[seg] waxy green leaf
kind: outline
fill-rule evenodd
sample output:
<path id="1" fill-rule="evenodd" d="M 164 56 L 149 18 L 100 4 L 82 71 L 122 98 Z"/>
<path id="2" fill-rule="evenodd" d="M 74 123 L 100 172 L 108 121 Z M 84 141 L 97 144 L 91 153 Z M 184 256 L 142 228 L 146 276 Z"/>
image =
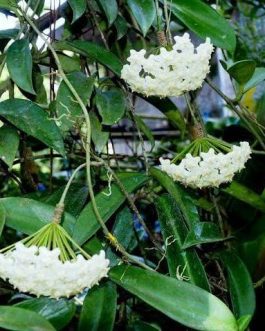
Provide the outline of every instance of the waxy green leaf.
<path id="1" fill-rule="evenodd" d="M 157 309 L 172 319 L 177 321 L 186 326 L 196 330 L 211 331 L 238 331 L 236 320 L 232 313 L 224 303 L 215 296 L 204 290 L 194 285 L 165 276 L 154 271 L 150 271 L 127 265 L 123 265 L 112 268 L 109 274 L 110 279 L 148 304 Z"/>
<path id="2" fill-rule="evenodd" d="M 48 113 L 35 103 L 29 100 L 19 99 L 10 99 L 0 103 L 0 116 L 4 117 L 8 121 L 19 129 L 32 136 L 38 139 L 48 146 L 55 149 L 55 150 L 64 155 L 64 145 L 62 137 L 58 128 L 54 120 L 48 117 Z"/>
<path id="3" fill-rule="evenodd" d="M 18 197 L 9 197 L 0 199 L 0 205 L 5 211 L 6 222 L 5 224 L 9 227 L 26 234 L 31 234 L 35 232 L 48 223 L 52 221 L 55 207 L 30 199 Z M 70 234 L 72 233 L 76 220 L 71 214 L 65 213 L 62 225 Z"/>
<path id="4" fill-rule="evenodd" d="M 197 245 L 217 242 L 225 240 L 225 239 L 222 235 L 217 224 L 209 222 L 200 222 L 202 223 L 195 224 L 191 230 L 189 232 L 186 237 L 182 247 L 184 249 Z"/>
<path id="5" fill-rule="evenodd" d="M 168 5 L 173 15 L 174 15 L 191 30 L 199 36 L 204 39 L 208 37 L 210 38 L 212 43 L 216 46 L 227 50 L 231 53 L 233 53 L 235 49 L 236 45 L 236 36 L 234 31 L 227 20 L 224 18 L 215 10 L 209 5 L 200 0 L 171 0 L 173 1 L 168 1 Z"/>
<path id="6" fill-rule="evenodd" d="M 191 249 L 187 250 L 182 250 L 182 246 L 188 230 L 182 215 L 173 197 L 167 194 L 163 194 L 156 202 L 156 206 L 163 236 L 168 267 L 171 277 L 186 277 L 188 281 L 204 289 L 209 290 L 210 288 L 204 268 L 195 250 Z"/>
<path id="7" fill-rule="evenodd" d="M 55 331 L 55 329 L 47 320 L 37 313 L 26 309 L 22 308 L 7 306 L 0 306 L 0 327 L 7 330 L 18 331 Z"/>
<path id="8" fill-rule="evenodd" d="M 248 271 L 245 265 L 241 259 L 237 256 L 235 252 L 224 251 L 217 254 L 217 257 L 220 258 L 224 266 L 227 270 L 228 276 L 228 282 L 229 290 L 234 311 L 235 315 L 238 319 L 244 317 L 245 320 L 248 315 L 248 324 L 255 311 L 255 305 L 256 307 L 255 298 L 255 294 L 252 280 Z"/>
<path id="9" fill-rule="evenodd" d="M 79 40 L 77 41 L 66 42 L 64 41 L 55 43 L 54 46 L 57 50 L 69 50 L 77 53 L 87 57 L 91 60 L 98 62 L 108 68 L 112 71 L 119 76 L 121 72 L 122 67 L 122 63 L 116 55 L 105 48 L 104 47 L 92 42 Z"/>
<path id="10" fill-rule="evenodd" d="M 41 297 L 39 298 L 35 298 L 26 300 L 19 303 L 15 305 L 16 307 L 23 308 L 28 310 L 33 311 L 39 314 L 51 323 L 57 330 L 61 330 L 70 322 L 74 315 L 76 310 L 76 306 L 72 301 L 64 299 L 53 299 L 45 297 Z"/>
<path id="11" fill-rule="evenodd" d="M 127 0 L 127 3 L 133 15 L 140 27 L 142 31 L 144 36 L 146 35 L 156 16 L 156 12 L 155 3 L 153 0 Z"/>
<path id="12" fill-rule="evenodd" d="M 86 0 L 67 0 L 72 9 L 73 13 L 73 17 L 72 22 L 73 23 L 79 18 L 83 15 L 86 10 Z"/>
<path id="13" fill-rule="evenodd" d="M 58 118 L 58 122 L 60 123 L 60 130 L 65 134 L 74 124 L 78 123 L 82 123 L 83 119 L 83 114 L 82 110 L 80 106 L 73 95 L 64 81 L 62 81 L 59 87 L 56 102 L 56 106 Z M 87 77 L 84 73 L 80 72 L 74 72 L 67 75 L 67 77 L 70 82 L 75 89 L 85 105 L 87 105 L 93 90 L 94 78 L 92 77 Z"/>
<path id="14" fill-rule="evenodd" d="M 108 20 L 109 26 L 114 22 L 118 14 L 118 8 L 117 1 L 115 0 L 98 0 L 104 11 Z"/>
<path id="15" fill-rule="evenodd" d="M 19 136 L 17 132 L 14 128 L 9 127 L 5 125 L 0 128 L 0 159 L 5 162 L 8 166 L 9 167 L 11 167 L 15 158 L 18 149 L 19 143 Z"/>
<path id="16" fill-rule="evenodd" d="M 19 87 L 25 91 L 30 93 L 35 94 L 33 87 L 32 80 L 32 57 L 29 45 L 29 41 L 26 39 L 20 39 L 22 40 L 17 40 L 8 48 L 7 53 L 6 61 L 8 70 L 12 79 L 17 85 Z"/>
<path id="17" fill-rule="evenodd" d="M 115 319 L 117 304 L 117 294 L 116 287 L 112 282 L 108 282 L 99 286 L 93 287 L 88 293 L 84 301 L 79 322 L 78 331 L 112 331 L 113 329 Z"/>
<path id="18" fill-rule="evenodd" d="M 117 88 L 113 88 L 105 91 L 97 89 L 96 100 L 96 105 L 100 114 L 102 118 L 102 124 L 108 125 L 112 125 L 118 122 L 123 116 L 125 112 L 126 106 L 126 99 L 124 94 L 122 90 Z"/>

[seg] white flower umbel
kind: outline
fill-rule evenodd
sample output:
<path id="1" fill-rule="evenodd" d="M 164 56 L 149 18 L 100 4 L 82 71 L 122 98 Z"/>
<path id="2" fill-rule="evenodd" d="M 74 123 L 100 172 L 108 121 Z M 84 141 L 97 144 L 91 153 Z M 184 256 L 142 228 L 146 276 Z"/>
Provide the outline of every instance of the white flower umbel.
<path id="1" fill-rule="evenodd" d="M 103 250 L 99 253 L 90 257 L 82 250 L 80 254 L 76 255 L 70 247 L 70 243 L 65 241 L 69 238 L 64 229 L 57 224 L 52 224 L 45 227 L 35 235 L 30 237 L 26 241 L 17 243 L 10 249 L 0 255 L 0 278 L 6 280 L 21 292 L 27 292 L 39 296 L 47 296 L 52 298 L 69 297 L 80 293 L 86 288 L 90 288 L 99 282 L 101 278 L 106 277 L 109 269 L 109 260 L 105 258 L 105 253 Z M 56 237 L 59 248 L 48 239 Z M 52 246 L 52 249 L 46 247 L 45 245 Z M 32 245 L 35 241 L 36 244 Z"/>
<path id="2" fill-rule="evenodd" d="M 193 156 L 188 152 L 181 162 L 177 165 L 173 163 L 168 159 L 164 159 L 160 158 L 161 170 L 165 172 L 176 181 L 180 182 L 184 185 L 194 188 L 218 187 L 223 183 L 231 182 L 235 174 L 243 169 L 248 159 L 250 158 L 251 150 L 248 142 L 241 142 L 239 146 L 233 145 L 229 153 L 217 152 L 215 148 L 211 148 L 206 152 L 202 152 L 197 156 Z"/>
<path id="3" fill-rule="evenodd" d="M 159 55 L 154 55 L 146 56 L 146 50 L 143 49 L 139 51 L 131 50 L 130 55 L 127 60 L 129 64 L 124 65 L 120 76 L 125 80 L 133 91 L 149 96 L 157 96 L 161 97 L 174 96 L 178 96 L 188 91 L 195 90 L 201 86 L 210 69 L 209 62 L 213 49 L 212 45 L 208 37 L 205 43 L 200 45 L 195 49 L 190 39 L 189 34 L 185 33 L 182 37 L 178 36 L 174 37 L 175 43 L 171 51 L 161 46 Z"/>

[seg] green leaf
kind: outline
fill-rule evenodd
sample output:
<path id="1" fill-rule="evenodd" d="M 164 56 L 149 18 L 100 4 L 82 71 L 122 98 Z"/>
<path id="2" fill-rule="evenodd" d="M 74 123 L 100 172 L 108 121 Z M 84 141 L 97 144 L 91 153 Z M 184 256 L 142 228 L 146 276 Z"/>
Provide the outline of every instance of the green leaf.
<path id="1" fill-rule="evenodd" d="M 105 13 L 108 20 L 108 21 L 110 27 L 115 20 L 118 14 L 118 6 L 116 0 L 99 0 L 99 2 L 103 9 Z"/>
<path id="2" fill-rule="evenodd" d="M 18 149 L 19 143 L 19 136 L 16 130 L 6 125 L 5 125 L 0 128 L 0 159 L 4 161 L 8 166 L 9 167 L 11 167 L 15 158 Z"/>
<path id="3" fill-rule="evenodd" d="M 7 53 L 6 61 L 8 70 L 10 75 L 12 79 L 17 85 L 19 87 L 23 90 L 32 94 L 36 94 L 33 88 L 32 77 L 32 57 L 31 52 L 29 46 L 29 42 L 26 38 L 21 40 L 17 40 L 8 48 Z"/>
<path id="4" fill-rule="evenodd" d="M 221 241 L 225 240 L 225 239 L 220 232 L 218 225 L 214 223 L 206 222 L 200 222 L 202 223 L 195 224 L 192 229 L 187 235 L 187 236 L 182 247 L 184 249 L 186 249 L 193 246 L 208 243 L 212 243 Z"/>
<path id="5" fill-rule="evenodd" d="M 15 305 L 16 307 L 23 308 L 28 310 L 33 311 L 39 314 L 47 320 L 58 330 L 62 329 L 70 322 L 74 315 L 76 310 L 76 306 L 72 301 L 64 299 L 53 299 L 45 297 L 37 298 L 22 301 Z"/>
<path id="6" fill-rule="evenodd" d="M 236 39 L 235 32 L 226 20 L 215 10 L 211 6 L 204 3 L 200 0 L 173 0 L 168 2 L 169 7 L 172 11 L 173 16 L 174 15 L 181 21 L 191 30 L 199 36 L 203 38 L 209 37 L 214 45 L 218 47 L 223 48 L 233 53 L 235 49 L 236 45 Z"/>
<path id="7" fill-rule="evenodd" d="M 125 249 L 125 250 L 129 250 L 129 251 L 137 246 L 137 241 L 134 230 L 134 225 L 133 216 L 128 207 L 126 207 L 118 213 L 114 224 L 112 233 L 115 236 Z"/>
<path id="8" fill-rule="evenodd" d="M 156 12 L 155 3 L 153 0 L 127 0 L 127 3 L 133 15 L 140 27 L 142 31 L 144 36 L 146 35 L 154 20 L 156 16 Z"/>
<path id="9" fill-rule="evenodd" d="M 7 306 L 0 306 L 0 327 L 8 330 L 17 331 L 55 331 L 55 328 L 45 319 L 40 315 L 35 312 L 27 310 L 22 308 Z"/>
<path id="10" fill-rule="evenodd" d="M 217 257 L 220 258 L 224 266 L 227 270 L 228 276 L 228 284 L 234 313 L 237 318 L 249 316 L 253 316 L 255 309 L 255 294 L 252 280 L 248 271 L 245 265 L 241 259 L 233 252 L 224 251 L 217 254 Z"/>
<path id="11" fill-rule="evenodd" d="M 140 116 L 135 115 L 135 118 L 134 116 L 137 125 L 140 131 L 144 133 L 144 134 L 147 138 L 149 141 L 151 145 L 151 151 L 154 148 L 155 144 L 155 140 L 152 132 Z"/>
<path id="12" fill-rule="evenodd" d="M 118 15 L 116 20 L 115 21 L 114 25 L 116 29 L 117 33 L 117 40 L 119 40 L 126 35 L 126 34 L 128 30 L 127 22 L 124 18 L 123 16 Z"/>
<path id="13" fill-rule="evenodd" d="M 82 110 L 80 106 L 75 99 L 68 87 L 64 81 L 62 81 L 59 87 L 56 102 L 56 106 L 61 132 L 65 133 L 79 120 L 80 124 L 82 122 L 83 114 Z M 75 89 L 85 105 L 87 104 L 91 96 L 93 89 L 94 81 L 94 77 L 87 77 L 84 73 L 80 72 L 74 72 L 67 75 L 68 79 Z"/>
<path id="14" fill-rule="evenodd" d="M 76 72 L 80 71 L 80 60 L 78 56 L 74 56 L 72 57 L 62 54 L 57 54 L 59 58 L 61 65 L 65 73 L 69 73 Z"/>
<path id="15" fill-rule="evenodd" d="M 239 331 L 245 331 L 247 329 L 252 318 L 253 317 L 248 315 L 246 316 L 242 316 L 242 317 L 238 319 L 237 324 L 238 322 L 238 327 Z"/>
<path id="16" fill-rule="evenodd" d="M 19 32 L 19 29 L 14 28 L 12 29 L 0 30 L 0 39 L 15 39 Z M 0 7 L 2 7 L 1 5 Z"/>
<path id="17" fill-rule="evenodd" d="M 243 60 L 233 63 L 227 70 L 227 72 L 241 85 L 242 85 L 248 82 L 253 75 L 256 67 L 256 65 L 255 61 L 251 60 Z"/>
<path id="18" fill-rule="evenodd" d="M 233 181 L 227 188 L 221 190 L 223 191 L 223 192 L 228 194 L 237 199 L 244 202 L 257 209 L 263 212 L 265 212 L 265 202 L 260 195 L 259 195 L 247 187 L 237 182 Z"/>
<path id="19" fill-rule="evenodd" d="M 29 100 L 19 99 L 10 99 L 0 103 L 0 116 L 4 117 L 8 121 L 15 126 L 26 133 L 38 139 L 50 147 L 54 149 L 63 155 L 64 155 L 64 145 L 62 137 L 58 128 L 53 120 L 48 118 L 48 113 L 39 106 L 33 102 Z"/>
<path id="20" fill-rule="evenodd" d="M 93 61 L 97 61 L 108 68 L 120 77 L 122 67 L 122 63 L 116 55 L 109 51 L 105 48 L 95 43 L 87 41 L 83 41 L 77 40 L 79 41 L 65 42 L 58 42 L 54 44 L 55 48 L 58 50 L 69 50 L 77 53 L 87 57 Z"/>
<path id="21" fill-rule="evenodd" d="M 113 329 L 115 319 L 117 304 L 117 295 L 116 286 L 109 282 L 108 282 L 100 286 L 93 287 L 88 293 L 86 297 L 83 305 L 78 328 L 78 331 L 112 331 Z"/>
<path id="22" fill-rule="evenodd" d="M 96 195 L 96 203 L 98 207 L 100 215 L 105 222 L 108 220 L 123 203 L 126 200 L 124 195 L 116 184 L 111 184 L 111 191 L 107 188 L 102 191 Z M 75 228 L 74 227 L 73 237 L 79 244 L 83 244 L 85 242 L 95 234 L 100 228 L 100 226 L 97 220 L 93 210 L 91 201 L 83 210 L 77 220 Z M 137 173 L 128 173 L 119 179 L 122 181 L 124 187 L 129 194 L 141 187 L 148 179 L 145 175 Z M 109 195 L 110 191 L 112 193 Z"/>
<path id="23" fill-rule="evenodd" d="M 102 126 L 97 116 L 94 112 L 90 112 L 89 114 L 91 123 L 92 131 L 92 140 L 95 146 L 95 150 L 99 153 L 101 153 L 106 145 L 108 141 L 109 137 L 109 132 L 103 131 L 103 130 Z"/>
<path id="24" fill-rule="evenodd" d="M 26 234 L 31 234 L 35 232 L 48 223 L 52 221 L 54 212 L 54 207 L 34 200 L 25 198 L 17 197 L 9 197 L 0 199 L 0 206 L 4 208 L 6 215 L 6 226 L 17 230 Z M 71 214 L 65 213 L 64 215 L 64 219 L 62 224 L 65 229 L 71 234 L 73 230 L 76 220 Z"/>
<path id="25" fill-rule="evenodd" d="M 150 170 L 150 175 L 156 179 L 167 191 L 175 200 L 179 209 L 180 209 L 187 225 L 190 229 L 196 224 L 201 221 L 198 214 L 198 211 L 192 199 L 187 192 L 171 179 L 166 173 L 162 171 L 157 168 L 152 167 Z"/>
<path id="26" fill-rule="evenodd" d="M 244 88 L 244 92 L 248 92 L 247 91 L 261 83 L 261 82 L 265 80 L 265 68 L 259 67 L 257 68 L 256 68 L 254 73 L 250 80 L 245 84 Z"/>
<path id="27" fill-rule="evenodd" d="M 177 273 L 189 278 L 189 282 L 207 290 L 210 289 L 206 274 L 203 266 L 195 250 L 191 249 L 183 252 L 182 247 L 183 243 L 188 231 L 180 211 L 176 204 L 175 200 L 169 194 L 163 194 L 155 203 L 158 213 L 159 221 L 160 223 L 164 241 L 168 267 L 171 277 L 175 278 Z"/>
<path id="28" fill-rule="evenodd" d="M 122 265 L 111 269 L 109 276 L 113 281 L 145 302 L 163 313 L 169 317 L 188 327 L 198 330 L 211 331 L 238 331 L 236 320 L 227 306 L 215 296 L 197 286 L 162 275 L 154 271 L 149 271 L 126 265 Z"/>
<path id="29" fill-rule="evenodd" d="M 6 215 L 5 210 L 1 204 L 0 207 L 0 237 L 1 237 L 3 229 L 4 229 L 6 219 Z"/>
<path id="30" fill-rule="evenodd" d="M 79 18 L 83 15 L 86 10 L 86 0 L 67 0 L 72 9 L 73 13 L 72 23 L 73 23 Z"/>
<path id="31" fill-rule="evenodd" d="M 125 112 L 126 106 L 126 101 L 125 96 L 122 90 L 117 88 L 113 88 L 105 91 L 97 89 L 96 100 L 96 105 L 100 114 L 102 118 L 102 124 L 108 125 L 112 125 L 118 122 L 123 116 Z"/>

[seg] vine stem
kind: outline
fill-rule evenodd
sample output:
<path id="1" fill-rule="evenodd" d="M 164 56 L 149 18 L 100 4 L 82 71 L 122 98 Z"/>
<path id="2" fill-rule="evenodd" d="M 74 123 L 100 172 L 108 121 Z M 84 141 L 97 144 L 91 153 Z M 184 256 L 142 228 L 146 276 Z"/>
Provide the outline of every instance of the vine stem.
<path id="1" fill-rule="evenodd" d="M 264 150 L 265 150 L 265 145 L 262 139 L 250 122 L 242 115 L 236 106 L 235 103 L 240 107 L 240 105 L 238 102 L 231 99 L 224 94 L 212 81 L 207 78 L 206 81 L 209 86 L 219 95 L 223 98 L 223 99 L 233 110 L 244 122 L 248 128 L 256 138 Z"/>
<path id="2" fill-rule="evenodd" d="M 85 141 L 86 167 L 86 173 L 88 188 L 89 192 L 94 213 L 105 235 L 110 242 L 122 255 L 133 263 L 137 264 L 146 269 L 153 270 L 153 269 L 131 256 L 108 230 L 99 212 L 96 202 L 94 194 L 91 176 L 91 157 L 90 153 L 91 141 L 91 125 L 89 115 L 87 111 L 86 107 L 79 95 L 65 74 L 58 56 L 54 48 L 43 35 L 31 19 L 26 15 L 22 11 L 22 14 L 28 23 L 36 33 L 44 42 L 48 48 L 51 52 L 53 56 L 57 66 L 59 74 L 73 95 L 80 106 L 84 115 L 87 132 Z M 20 15 L 19 13 L 16 14 Z"/>

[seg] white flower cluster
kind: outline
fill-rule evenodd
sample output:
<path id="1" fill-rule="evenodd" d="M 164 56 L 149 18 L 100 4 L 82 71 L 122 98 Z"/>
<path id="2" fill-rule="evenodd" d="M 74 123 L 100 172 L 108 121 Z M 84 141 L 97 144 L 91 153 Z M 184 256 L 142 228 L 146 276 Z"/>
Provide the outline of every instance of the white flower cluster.
<path id="1" fill-rule="evenodd" d="M 209 71 L 209 62 L 213 48 L 208 37 L 205 43 L 197 47 L 195 52 L 194 46 L 190 39 L 189 34 L 185 33 L 182 37 L 178 36 L 174 37 L 175 43 L 172 50 L 169 51 L 162 47 L 159 54 L 146 57 L 146 50 L 143 49 L 138 52 L 134 50 L 130 50 L 130 55 L 127 60 L 130 64 L 124 65 L 120 76 L 126 81 L 132 90 L 148 96 L 158 96 L 162 97 L 171 96 L 177 96 L 181 95 L 187 91 L 191 91 L 201 87 L 202 83 Z"/>
<path id="2" fill-rule="evenodd" d="M 39 247 L 34 246 L 26 247 L 21 243 L 17 243 L 14 250 L 6 252 L 5 254 L 0 254 L 0 277 L 11 284 L 22 292 L 28 292 L 38 296 L 48 296 L 52 298 L 67 297 L 80 293 L 85 288 L 89 288 L 98 283 L 102 277 L 106 277 L 109 269 L 109 260 L 105 258 L 105 251 L 100 251 L 99 255 L 93 255 L 88 261 L 81 255 L 77 255 L 76 260 L 67 261 L 63 263 L 59 260 L 60 250 L 56 249 L 50 250 L 45 247 Z"/>
<path id="3" fill-rule="evenodd" d="M 165 172 L 175 180 L 180 182 L 186 186 L 189 186 L 193 188 L 218 187 L 220 184 L 232 181 L 235 174 L 243 169 L 246 162 L 250 157 L 251 151 L 248 142 L 241 142 L 239 146 L 233 146 L 231 152 L 226 154 L 220 153 L 216 153 L 212 147 L 207 153 L 202 152 L 199 156 L 194 157 L 190 154 L 186 155 L 179 165 L 172 164 L 169 160 L 160 158 L 161 170 Z"/>

